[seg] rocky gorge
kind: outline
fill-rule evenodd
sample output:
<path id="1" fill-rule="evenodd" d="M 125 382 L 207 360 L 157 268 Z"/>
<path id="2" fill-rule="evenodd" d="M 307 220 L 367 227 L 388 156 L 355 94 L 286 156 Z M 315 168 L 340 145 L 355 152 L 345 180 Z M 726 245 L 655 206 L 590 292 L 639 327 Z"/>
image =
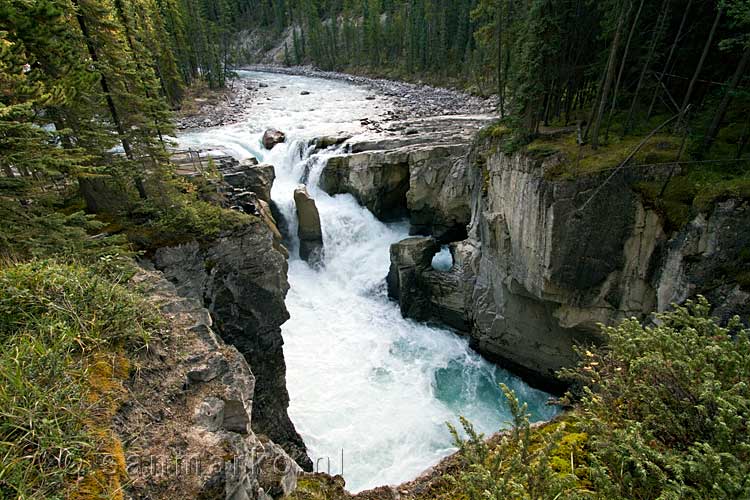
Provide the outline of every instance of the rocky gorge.
<path id="1" fill-rule="evenodd" d="M 394 142 L 386 147 L 329 159 L 321 177 L 321 186 L 330 193 L 351 193 L 381 218 L 408 216 L 414 237 L 392 246 L 388 294 L 399 302 L 403 315 L 417 320 L 442 322 L 469 336 L 473 347 L 489 358 L 517 370 L 542 387 L 560 392 L 564 387 L 554 372 L 577 361 L 573 346 L 598 342 L 599 326 L 631 317 L 647 320 L 649 315 L 701 293 L 716 305 L 716 315 L 725 321 L 735 314 L 747 316 L 749 294 L 737 283 L 718 281 L 742 256 L 750 241 L 744 228 L 750 223 L 747 201 L 726 198 L 677 229 L 667 229 L 665 218 L 645 200 L 638 186 L 648 182 L 662 186 L 672 177 L 675 167 L 626 169 L 563 179 L 553 172 L 570 159 L 559 153 L 543 159 L 524 153 L 504 154 L 492 140 L 433 140 L 427 135 L 423 141 Z M 447 243 L 454 262 L 449 272 L 432 268 L 432 259 Z M 352 150 L 369 149 L 368 145 L 353 145 Z"/>
<path id="2" fill-rule="evenodd" d="M 573 346 L 599 342 L 599 323 L 610 324 L 631 315 L 645 321 L 649 314 L 701 293 L 717 304 L 716 314 L 724 319 L 736 313 L 747 315 L 748 293 L 738 284 L 713 281 L 740 259 L 750 243 L 744 230 L 750 221 L 747 202 L 731 198 L 720 201 L 678 229 L 668 227 L 663 215 L 645 199 L 639 186 L 645 182 L 663 184 L 671 177 L 670 169 L 625 169 L 571 178 L 557 174 L 568 159 L 562 153 L 541 157 L 524 152 L 508 153 L 481 130 L 492 122 L 489 116 L 454 114 L 392 120 L 390 130 L 364 136 L 345 133 L 315 137 L 298 145 L 323 153 L 317 166 L 309 161 L 299 176 L 315 189 L 293 189 L 294 211 L 284 210 L 272 195 L 277 174 L 266 158 L 236 160 L 227 155 L 216 161 L 221 178 L 215 186 L 222 204 L 257 216 L 255 223 L 208 241 L 190 241 L 156 250 L 147 264 L 156 291 L 174 297 L 167 308 L 190 318 L 186 341 L 196 338 L 205 345 L 183 360 L 184 376 L 165 375 L 166 380 L 186 380 L 187 388 L 220 380 L 230 388 L 192 398 L 185 429 L 172 429 L 176 439 L 203 447 L 204 441 L 191 441 L 197 427 L 221 435 L 233 444 L 232 455 L 246 461 L 247 474 L 239 478 L 225 474 L 218 460 L 215 475 L 202 479 L 202 489 L 228 499 L 280 497 L 290 492 L 301 469 L 311 471 L 315 466 L 289 414 L 290 401 L 282 327 L 288 320 L 289 265 L 290 249 L 318 270 L 326 260 L 330 241 L 323 218 L 325 207 L 315 206 L 316 188 L 332 196 L 350 195 L 382 222 L 407 220 L 411 237 L 391 245 L 387 290 L 405 318 L 446 326 L 468 338 L 472 347 L 488 359 L 508 367 L 539 387 L 556 392 L 565 388 L 554 372 L 577 361 Z M 281 474 L 262 472 L 278 456 L 296 461 Z M 433 265 L 433 258 L 447 247 L 453 264 L 447 270 Z M 270 451 L 250 460 L 257 441 Z M 127 432 L 136 434 L 146 419 L 142 414 Z M 103 197 L 99 191 L 90 196 L 93 205 Z M 290 243 L 296 232 L 299 248 Z M 280 140 L 265 149 L 280 148 Z M 241 394 L 236 401 L 225 394 Z"/>

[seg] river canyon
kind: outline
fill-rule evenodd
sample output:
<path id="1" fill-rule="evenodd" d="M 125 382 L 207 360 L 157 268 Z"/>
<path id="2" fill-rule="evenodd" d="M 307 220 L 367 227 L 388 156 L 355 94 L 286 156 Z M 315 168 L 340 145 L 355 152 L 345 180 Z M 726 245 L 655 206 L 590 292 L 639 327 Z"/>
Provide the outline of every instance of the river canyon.
<path id="1" fill-rule="evenodd" d="M 348 146 L 317 147 L 315 139 L 326 137 L 351 137 L 348 143 L 382 140 L 381 134 L 362 124 L 389 118 L 390 100 L 365 88 L 339 81 L 256 72 L 242 72 L 238 84 L 260 85 L 262 96 L 247 104 L 241 123 L 187 132 L 178 136 L 180 147 L 218 151 L 241 160 L 253 158 L 276 167 L 272 198 L 285 223 L 289 253 L 289 292 L 285 302 L 291 318 L 282 326 L 287 387 L 290 395 L 289 415 L 307 445 L 309 455 L 318 470 L 344 475 L 349 490 L 354 491 L 409 480 L 454 450 L 446 422 L 457 424 L 459 414 L 471 420 L 480 432 L 491 433 L 503 427 L 509 418 L 498 383 L 509 384 L 529 406 L 533 421 L 550 419 L 557 411 L 547 404 L 548 394 L 528 386 L 519 378 L 485 360 L 470 348 L 468 340 L 441 326 L 404 319 L 396 303 L 388 299 L 384 280 L 390 265 L 389 247 L 410 235 L 407 220 L 380 221 L 350 194 L 329 195 L 317 185 L 329 158 L 342 154 Z M 325 253 L 324 265 L 316 270 L 299 258 L 296 225 L 293 191 L 304 180 L 320 211 Z M 260 144 L 263 131 L 271 127 L 286 132 L 287 140 L 269 151 Z M 443 251 L 435 267 L 450 268 L 450 254 Z"/>

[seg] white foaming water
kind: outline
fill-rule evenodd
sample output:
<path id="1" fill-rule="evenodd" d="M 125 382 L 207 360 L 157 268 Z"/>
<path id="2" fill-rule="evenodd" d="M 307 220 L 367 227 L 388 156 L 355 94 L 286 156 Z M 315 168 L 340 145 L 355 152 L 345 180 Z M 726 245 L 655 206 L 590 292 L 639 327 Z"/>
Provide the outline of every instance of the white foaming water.
<path id="1" fill-rule="evenodd" d="M 446 422 L 457 424 L 459 414 L 469 418 L 480 432 L 490 433 L 501 429 L 510 417 L 497 384 L 506 382 L 528 406 L 534 420 L 550 419 L 556 411 L 545 404 L 548 394 L 529 388 L 523 381 L 483 360 L 470 349 L 466 340 L 447 330 L 403 319 L 397 305 L 387 299 L 384 281 L 389 265 L 389 245 L 409 236 L 407 224 L 383 224 L 349 195 L 329 196 L 316 187 L 318 177 L 332 150 L 310 156 L 309 138 L 337 132 L 361 133 L 358 119 L 385 111 L 385 101 L 367 101 L 365 89 L 333 81 L 247 72 L 244 77 L 267 82 L 272 105 L 260 104 L 249 113 L 248 123 L 187 134 L 178 139 L 182 146 L 218 147 L 242 159 L 251 155 L 277 168 L 272 197 L 296 234 L 296 217 L 291 194 L 308 170 L 309 189 L 320 211 L 325 247 L 325 268 L 317 272 L 299 259 L 295 248 L 290 249 L 289 280 L 291 287 L 286 302 L 291 318 L 282 328 L 290 403 L 289 413 L 319 470 L 341 473 L 343 449 L 343 471 L 350 492 L 409 480 L 454 450 Z M 270 125 L 288 133 L 289 140 L 267 152 L 260 145 L 261 132 Z M 448 269 L 453 259 L 443 252 L 435 264 Z M 297 96 L 302 89 L 312 92 L 310 96 Z"/>

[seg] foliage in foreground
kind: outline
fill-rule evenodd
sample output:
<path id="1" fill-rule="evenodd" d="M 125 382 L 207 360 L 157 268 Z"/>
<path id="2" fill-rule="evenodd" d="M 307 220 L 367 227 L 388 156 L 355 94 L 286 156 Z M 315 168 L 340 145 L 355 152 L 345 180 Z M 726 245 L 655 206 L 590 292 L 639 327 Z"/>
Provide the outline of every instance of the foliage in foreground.
<path id="1" fill-rule="evenodd" d="M 513 416 L 512 431 L 496 446 L 488 444 L 464 421 L 469 440 L 458 440 L 465 462 L 462 475 L 454 482 L 454 497 L 472 499 L 502 498 L 697 499 L 750 499 L 750 331 L 742 327 L 738 319 L 722 328 L 710 317 L 710 305 L 703 298 L 657 316 L 655 326 L 644 327 L 633 318 L 616 327 L 605 328 L 606 347 L 582 351 L 579 368 L 562 373 L 577 382 L 581 388 L 579 397 L 566 396 L 576 407 L 563 424 L 557 423 L 540 430 L 530 430 L 525 408 L 506 390 Z"/>
<path id="2" fill-rule="evenodd" d="M 121 382 L 128 376 L 129 362 L 124 353 L 144 348 L 159 325 L 158 316 L 142 299 L 119 284 L 79 265 L 56 263 L 52 261 L 33 261 L 0 268 L 0 461 L 0 498 L 121 498 L 120 483 L 124 476 L 124 460 L 120 443 L 108 428 L 123 392 Z"/>

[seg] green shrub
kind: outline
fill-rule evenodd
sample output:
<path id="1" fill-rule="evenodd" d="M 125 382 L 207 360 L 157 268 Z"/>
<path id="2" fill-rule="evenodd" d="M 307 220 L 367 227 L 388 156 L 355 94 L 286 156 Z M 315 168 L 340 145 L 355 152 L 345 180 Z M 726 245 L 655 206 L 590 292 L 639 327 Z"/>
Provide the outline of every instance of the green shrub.
<path id="1" fill-rule="evenodd" d="M 710 315 L 710 305 L 701 298 L 669 312 L 656 315 L 656 326 L 643 327 L 634 319 L 604 330 L 607 342 L 604 348 L 583 351 L 581 365 L 575 370 L 567 370 L 564 374 L 584 387 L 580 401 L 581 427 L 591 438 L 591 457 L 592 479 L 597 490 L 608 498 L 713 499 L 750 498 L 750 338 L 737 317 L 726 327 L 720 327 Z"/>
<path id="2" fill-rule="evenodd" d="M 208 240 L 218 237 L 224 232 L 230 231 L 259 220 L 258 218 L 238 211 L 224 208 L 217 203 L 200 199 L 198 191 L 200 186 L 183 179 L 170 179 L 161 182 L 161 193 L 141 202 L 134 211 L 120 221 L 129 237 L 139 248 L 147 250 L 178 244 L 194 240 Z"/>
<path id="3" fill-rule="evenodd" d="M 78 210 L 68 215 L 60 211 L 55 211 L 35 202 L 25 207 L 16 200 L 0 197 L 0 216 L 4 222 L 0 234 L 0 261 L 17 261 L 21 260 L 54 258 L 58 261 L 71 262 L 84 262 L 89 265 L 102 264 L 100 271 L 119 273 L 130 268 L 132 255 L 125 237 L 121 235 L 113 236 L 101 233 L 105 224 Z"/>
<path id="4" fill-rule="evenodd" d="M 464 470 L 457 479 L 453 478 L 458 490 L 457 495 L 468 500 L 503 499 L 526 499 L 579 498 L 577 492 L 579 483 L 574 466 L 561 470 L 552 463 L 556 449 L 560 447 L 566 425 L 560 425 L 554 432 L 545 434 L 532 431 L 526 404 L 521 405 L 512 390 L 501 383 L 512 416 L 511 429 L 503 436 L 498 444 L 491 446 L 473 427 L 467 420 L 462 418 L 461 422 L 468 439 L 464 440 L 453 426 L 449 426 L 464 464 Z M 569 440 L 564 444 L 570 448 Z"/>
<path id="5" fill-rule="evenodd" d="M 578 397 L 568 394 L 564 401 L 573 408 L 564 418 L 536 429 L 530 429 L 526 412 L 511 392 L 504 388 L 513 417 L 512 430 L 497 443 L 487 442 L 464 420 L 468 440 L 459 439 L 456 430 L 452 429 L 460 450 L 463 471 L 454 481 L 450 498 L 474 500 L 485 499 L 566 499 L 593 498 L 605 500 L 632 499 L 750 499 L 750 333 L 737 318 L 723 328 L 710 317 L 710 305 L 702 297 L 670 312 L 655 315 L 655 326 L 644 327 L 634 319 L 603 329 L 607 344 L 600 348 L 581 349 L 581 364 L 560 374 L 576 384 Z"/>

